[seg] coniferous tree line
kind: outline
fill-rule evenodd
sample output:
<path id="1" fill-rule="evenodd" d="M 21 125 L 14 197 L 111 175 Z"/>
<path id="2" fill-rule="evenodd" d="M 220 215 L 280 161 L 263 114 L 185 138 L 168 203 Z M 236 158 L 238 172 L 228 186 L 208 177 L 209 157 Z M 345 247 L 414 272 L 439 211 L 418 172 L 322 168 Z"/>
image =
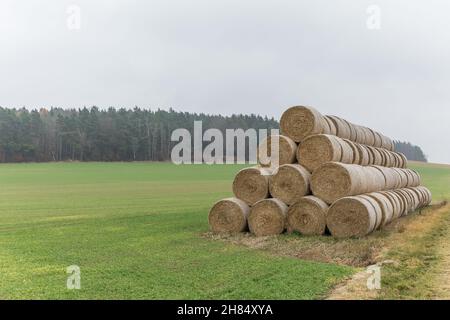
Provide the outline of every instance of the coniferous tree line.
<path id="1" fill-rule="evenodd" d="M 67 110 L 58 108 L 34 110 L 20 109 L 8 109 L 0 107 L 0 162 L 21 162 L 32 161 L 36 162 L 76 160 L 77 161 L 163 161 L 170 160 L 172 147 L 179 141 L 171 141 L 171 134 L 174 129 L 183 128 L 193 132 L 194 121 L 202 121 L 203 130 L 211 128 L 218 128 L 225 135 L 225 129 L 267 129 L 278 128 L 278 124 L 274 119 L 255 115 L 234 115 L 230 116 L 212 115 L 183 112 L 178 112 L 171 109 L 167 111 L 159 109 L 155 111 L 140 108 L 128 109 L 120 109 L 110 108 L 106 110 L 101 110 L 97 107 Z"/>
<path id="2" fill-rule="evenodd" d="M 423 151 L 419 146 L 413 145 L 411 143 L 407 142 L 394 141 L 395 149 L 397 151 L 402 153 L 406 156 L 408 160 L 427 162 L 427 158 Z"/>
<path id="3" fill-rule="evenodd" d="M 217 128 L 225 135 L 225 129 L 275 129 L 279 128 L 278 122 L 272 118 L 255 115 L 238 115 L 226 116 L 179 112 L 169 109 L 170 111 L 142 109 L 137 107 L 133 109 L 120 109 L 110 108 L 106 110 L 101 110 L 97 107 L 77 109 L 69 109 L 56 108 L 35 110 L 21 109 L 9 109 L 0 107 L 0 162 L 14 162 L 81 161 L 165 161 L 170 160 L 172 147 L 179 141 L 171 141 L 171 134 L 174 129 L 183 128 L 193 132 L 194 121 L 202 121 L 203 129 Z M 405 154 L 409 160 L 427 161 L 420 147 L 402 142 L 396 142 L 396 149 Z"/>

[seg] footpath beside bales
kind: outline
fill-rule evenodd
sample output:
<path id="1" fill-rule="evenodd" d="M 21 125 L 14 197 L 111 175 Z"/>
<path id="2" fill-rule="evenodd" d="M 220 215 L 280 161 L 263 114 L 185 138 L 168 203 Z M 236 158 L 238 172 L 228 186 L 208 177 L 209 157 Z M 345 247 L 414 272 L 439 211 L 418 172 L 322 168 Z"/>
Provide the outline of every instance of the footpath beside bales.
<path id="1" fill-rule="evenodd" d="M 212 208 L 209 215 L 209 223 L 212 231 L 220 233 L 232 233 L 248 231 L 257 236 L 266 236 L 295 231 L 304 235 L 322 235 L 329 234 L 337 238 L 362 237 L 376 230 L 381 229 L 393 221 L 418 209 L 428 206 L 431 202 L 431 192 L 421 184 L 421 176 L 415 171 L 407 168 L 407 161 L 404 155 L 394 151 L 393 140 L 375 130 L 355 124 L 336 116 L 325 116 L 312 107 L 296 106 L 286 110 L 280 119 L 281 135 L 274 137 L 269 137 L 261 142 L 258 152 L 259 166 L 239 170 L 233 182 L 232 189 L 235 197 L 219 201 Z M 279 161 L 277 166 L 271 163 L 272 141 L 279 141 L 278 151 Z"/>

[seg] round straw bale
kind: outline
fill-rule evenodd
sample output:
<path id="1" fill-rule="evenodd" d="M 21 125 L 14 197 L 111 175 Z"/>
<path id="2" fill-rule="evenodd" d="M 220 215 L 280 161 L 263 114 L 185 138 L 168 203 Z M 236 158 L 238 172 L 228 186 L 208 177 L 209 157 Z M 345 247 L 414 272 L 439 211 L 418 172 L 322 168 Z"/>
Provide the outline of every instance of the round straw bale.
<path id="1" fill-rule="evenodd" d="M 410 169 L 405 169 L 403 170 L 408 170 L 411 174 L 413 177 L 413 183 L 412 187 L 416 187 L 420 185 L 421 181 L 421 178 L 417 171 Z"/>
<path id="2" fill-rule="evenodd" d="M 330 133 L 331 135 L 335 135 L 337 134 L 337 130 L 334 123 L 328 116 L 324 116 L 324 119 L 327 123 L 330 129 Z"/>
<path id="3" fill-rule="evenodd" d="M 392 140 L 389 138 L 381 134 L 380 135 L 382 138 L 382 147 L 390 151 L 394 151 L 395 150 L 395 146 Z"/>
<path id="4" fill-rule="evenodd" d="M 423 186 L 418 187 L 425 192 L 427 196 L 425 202 L 425 206 L 429 205 L 431 203 L 432 199 L 432 195 L 429 189 Z"/>
<path id="5" fill-rule="evenodd" d="M 331 134 L 331 132 L 332 128 L 331 128 L 329 123 L 325 118 L 325 116 L 322 117 L 324 125 L 323 128 L 323 132 L 321 133 L 326 134 L 332 135 Z"/>
<path id="6" fill-rule="evenodd" d="M 382 166 L 383 164 L 383 157 L 379 150 L 380 149 L 378 149 L 374 147 L 369 146 L 367 147 L 371 150 L 374 157 L 374 163 L 372 164 Z"/>
<path id="7" fill-rule="evenodd" d="M 392 156 L 392 152 L 388 151 L 385 149 L 380 149 L 384 151 L 387 156 L 387 162 L 385 166 L 388 167 L 393 167 L 395 162 L 395 159 L 393 155 Z"/>
<path id="8" fill-rule="evenodd" d="M 239 171 L 235 177 L 233 183 L 232 187 L 234 195 L 238 198 L 246 202 L 247 204 L 252 205 L 258 201 L 267 198 L 269 195 L 269 177 L 272 172 L 269 168 L 253 167 L 245 168 Z"/>
<path id="9" fill-rule="evenodd" d="M 425 197 L 426 196 L 423 206 L 426 206 L 430 204 L 432 200 L 432 195 L 429 189 L 423 186 L 416 187 L 425 193 Z"/>
<path id="10" fill-rule="evenodd" d="M 374 166 L 368 166 L 363 168 L 364 170 L 366 182 L 367 189 L 364 191 L 367 192 L 386 190 L 386 179 L 384 175 L 379 169 Z"/>
<path id="11" fill-rule="evenodd" d="M 400 201 L 402 206 L 402 211 L 400 216 L 402 216 L 407 215 L 409 210 L 408 207 L 408 201 L 406 197 L 403 193 L 400 192 L 400 189 L 395 189 L 397 190 L 392 190 L 392 193 L 395 194 Z"/>
<path id="12" fill-rule="evenodd" d="M 381 148 L 376 148 L 379 153 L 381 154 L 382 162 L 381 166 L 388 167 L 389 157 L 386 150 Z"/>
<path id="13" fill-rule="evenodd" d="M 409 186 L 415 187 L 419 186 L 421 182 L 421 178 L 419 173 L 416 171 L 412 169 L 403 169 L 406 170 L 408 172 L 409 172 L 413 179 L 412 184 Z"/>
<path id="14" fill-rule="evenodd" d="M 406 192 L 404 188 L 400 188 L 402 189 L 395 190 L 397 191 L 403 195 L 405 197 L 407 206 L 407 214 L 411 212 L 413 212 L 413 208 L 414 204 L 413 198 L 411 196 L 408 192 Z"/>
<path id="15" fill-rule="evenodd" d="M 365 130 L 366 136 L 366 144 L 370 146 L 374 146 L 375 142 L 375 138 L 374 134 L 372 130 L 366 127 L 363 127 L 364 132 Z"/>
<path id="16" fill-rule="evenodd" d="M 378 133 L 381 139 L 381 148 L 389 149 L 387 147 L 387 141 L 386 136 L 382 135 L 384 134 Z"/>
<path id="17" fill-rule="evenodd" d="M 269 190 L 272 197 L 277 198 L 284 202 L 285 204 L 290 205 L 294 203 L 304 196 L 310 193 L 310 182 L 311 174 L 302 166 L 298 164 L 286 164 L 277 168 L 270 177 L 269 182 Z"/>
<path id="18" fill-rule="evenodd" d="M 408 196 L 409 204 L 409 212 L 414 212 L 415 210 L 415 206 L 416 200 L 414 198 L 413 194 L 405 188 L 404 187 L 401 191 L 406 194 L 407 198 Z"/>
<path id="19" fill-rule="evenodd" d="M 377 214 L 375 209 L 371 202 L 364 198 L 357 196 L 353 196 L 351 197 L 345 197 L 338 200 L 331 205 L 327 213 L 327 227 L 331 234 L 336 238 L 361 237 L 366 235 L 375 229 L 377 221 Z"/>
<path id="20" fill-rule="evenodd" d="M 392 191 L 385 191 L 387 192 L 383 192 L 392 200 L 396 203 L 397 208 L 395 212 L 394 217 L 395 219 L 401 217 L 403 214 L 405 209 L 404 208 L 404 203 L 403 201 L 398 194 Z"/>
<path id="21" fill-rule="evenodd" d="M 369 160 L 369 165 L 373 165 L 374 163 L 374 156 L 372 152 L 369 148 L 369 146 L 365 145 L 363 145 L 361 146 L 367 150 L 367 152 Z"/>
<path id="22" fill-rule="evenodd" d="M 420 194 L 419 194 L 415 191 L 408 187 L 404 189 L 406 193 L 407 192 L 412 198 L 413 200 L 413 206 L 412 210 L 414 211 L 418 209 L 420 205 Z"/>
<path id="23" fill-rule="evenodd" d="M 311 189 L 314 195 L 320 198 L 329 204 L 342 197 L 364 193 L 366 189 L 366 177 L 360 165 L 353 165 L 334 162 L 327 162 L 315 170 L 312 175 L 311 182 Z"/>
<path id="24" fill-rule="evenodd" d="M 393 176 L 396 183 L 395 184 L 394 188 L 390 188 L 392 189 L 396 189 L 401 188 L 402 181 L 402 177 L 398 171 L 393 169 L 396 169 L 394 168 L 388 168 L 391 170 L 389 170 L 392 175 Z"/>
<path id="25" fill-rule="evenodd" d="M 425 190 L 420 186 L 418 187 L 416 187 L 421 193 L 423 195 L 421 207 L 424 207 L 430 204 L 431 200 L 431 198 L 429 194 L 427 193 L 430 192 Z"/>
<path id="26" fill-rule="evenodd" d="M 377 202 L 381 209 L 382 214 L 380 226 L 382 227 L 384 226 L 393 220 L 394 214 L 394 208 L 390 200 L 386 196 L 381 193 L 377 192 L 374 192 L 366 195 L 372 198 Z"/>
<path id="27" fill-rule="evenodd" d="M 419 186 L 420 190 L 424 193 L 425 197 L 423 206 L 429 206 L 427 205 L 431 204 L 432 199 L 432 195 L 430 191 L 430 190 L 425 187 L 421 186 Z"/>
<path id="28" fill-rule="evenodd" d="M 407 215 L 408 211 L 408 202 L 405 196 L 400 192 L 397 190 L 401 190 L 399 189 L 391 191 L 398 196 L 397 197 L 400 199 L 400 200 L 402 204 L 402 211 L 401 216 Z"/>
<path id="29" fill-rule="evenodd" d="M 398 167 L 400 168 L 404 168 L 405 166 L 405 162 L 403 158 L 400 154 L 401 153 L 397 153 L 398 163 Z"/>
<path id="30" fill-rule="evenodd" d="M 379 156 L 381 160 L 379 165 L 381 166 L 385 166 L 386 162 L 386 157 L 384 153 L 382 151 L 383 149 L 378 148 L 374 147 L 374 148 L 379 155 Z"/>
<path id="31" fill-rule="evenodd" d="M 406 175 L 402 170 L 403 169 L 396 168 L 392 168 L 392 170 L 398 174 L 400 181 L 399 179 L 399 183 L 398 188 L 402 188 L 408 186 L 408 179 Z"/>
<path id="32" fill-rule="evenodd" d="M 403 153 L 398 153 L 398 154 L 402 160 L 401 164 L 401 168 L 407 168 L 408 161 L 406 157 Z"/>
<path id="33" fill-rule="evenodd" d="M 345 142 L 350 146 L 352 154 L 353 155 L 352 160 L 350 163 L 355 164 L 360 164 L 360 155 L 358 147 L 357 149 L 357 144 L 350 140 L 346 139 L 341 139 Z M 341 160 L 341 162 L 344 162 L 342 159 Z"/>
<path id="34" fill-rule="evenodd" d="M 344 122 L 344 120 L 336 116 L 328 116 L 329 120 L 330 118 L 334 124 L 336 128 L 336 135 L 341 138 L 349 139 L 351 134 L 350 132 L 350 128 L 346 122 Z"/>
<path id="35" fill-rule="evenodd" d="M 385 151 L 389 158 L 389 161 L 387 165 L 389 167 L 394 167 L 395 163 L 395 158 L 393 154 L 394 153 L 385 149 L 381 149 Z"/>
<path id="36" fill-rule="evenodd" d="M 425 187 L 422 187 L 423 191 L 424 189 L 426 193 L 427 193 L 428 197 L 426 205 L 429 205 L 431 203 L 432 199 L 432 195 L 429 189 Z"/>
<path id="37" fill-rule="evenodd" d="M 281 234 L 285 230 L 286 224 L 286 216 L 288 207 L 284 203 L 278 199 L 274 198 L 265 199 L 258 202 L 253 206 L 251 207 L 250 212 L 248 218 L 248 224 L 250 232 L 258 236 L 265 236 Z"/>
<path id="38" fill-rule="evenodd" d="M 384 159 L 384 163 L 383 166 L 387 167 L 391 167 L 391 158 L 389 153 L 390 152 L 382 148 L 378 148 L 378 149 L 382 154 Z"/>
<path id="39" fill-rule="evenodd" d="M 280 125 L 281 133 L 287 136 L 296 142 L 300 142 L 308 136 L 315 134 L 320 134 L 325 132 L 325 121 L 320 113 L 315 109 L 311 107 L 301 106 L 295 106 L 286 110 L 282 115 L 280 121 Z"/>
<path id="40" fill-rule="evenodd" d="M 419 208 L 422 208 L 424 206 L 425 198 L 425 193 L 417 187 L 411 187 L 412 191 L 416 193 L 418 195 L 419 199 Z"/>
<path id="41" fill-rule="evenodd" d="M 364 195 L 359 195 L 357 196 L 365 199 L 369 201 L 374 208 L 375 210 L 376 216 L 376 220 L 374 230 L 376 230 L 380 228 L 382 223 L 383 215 L 382 209 L 378 202 L 367 194 L 362 194 Z"/>
<path id="42" fill-rule="evenodd" d="M 359 144 L 355 144 L 359 154 L 359 164 L 363 166 L 365 166 L 369 165 L 369 163 L 370 157 L 369 159 L 368 149 L 364 147 L 364 145 Z"/>
<path id="43" fill-rule="evenodd" d="M 405 187 L 413 186 L 415 181 L 415 177 L 414 176 L 409 170 L 405 169 L 404 168 L 404 172 L 407 178 L 407 185 Z"/>
<path id="44" fill-rule="evenodd" d="M 410 169 L 398 169 L 400 170 L 406 175 L 407 179 L 407 185 L 404 187 L 415 187 L 419 185 L 420 183 L 419 177 L 418 174 Z"/>
<path id="45" fill-rule="evenodd" d="M 385 180 L 385 188 L 383 189 L 387 190 L 394 189 L 396 186 L 397 181 L 396 180 L 392 173 L 388 168 L 380 166 L 370 166 L 375 168 L 381 172 Z"/>
<path id="46" fill-rule="evenodd" d="M 387 170 L 392 178 L 393 178 L 393 181 L 392 188 L 388 188 L 391 189 L 397 189 L 401 187 L 402 178 L 401 177 L 399 173 L 391 168 L 387 168 L 389 169 Z"/>
<path id="47" fill-rule="evenodd" d="M 219 233 L 223 232 L 234 233 L 245 231 L 247 228 L 247 219 L 250 209 L 248 205 L 243 201 L 239 199 L 235 198 L 226 198 L 215 203 L 211 209 L 208 217 L 210 229 L 214 232 L 218 232 Z"/>
<path id="48" fill-rule="evenodd" d="M 304 235 L 321 235 L 325 233 L 326 225 L 326 213 L 328 209 L 328 205 L 325 202 L 318 198 L 313 196 L 305 196 L 291 206 L 289 208 L 287 214 L 287 228 L 288 232 L 297 231 Z"/>
<path id="49" fill-rule="evenodd" d="M 354 125 L 348 121 L 344 119 L 342 119 L 347 125 L 349 128 L 350 133 L 350 137 L 349 140 L 354 141 L 358 140 L 357 139 L 357 132 Z"/>
<path id="50" fill-rule="evenodd" d="M 342 157 L 342 151 L 341 144 L 337 141 L 342 139 L 335 136 L 329 135 L 322 134 L 318 135 L 313 135 L 306 138 L 299 146 L 297 150 L 297 158 L 298 162 L 311 172 L 312 172 L 322 164 L 326 162 L 333 161 L 340 161 Z"/>
<path id="51" fill-rule="evenodd" d="M 385 136 L 381 134 L 378 135 L 380 135 L 382 144 L 381 147 L 386 149 L 390 151 L 392 151 L 391 146 L 391 140 Z"/>
<path id="52" fill-rule="evenodd" d="M 360 144 L 365 144 L 366 139 L 364 130 L 358 125 L 354 125 L 354 126 L 356 133 L 357 139 L 358 140 L 354 141 Z"/>
<path id="53" fill-rule="evenodd" d="M 393 215 L 391 219 L 392 220 L 393 220 L 401 216 L 402 210 L 400 201 L 397 196 L 388 191 L 381 191 L 379 193 L 384 195 L 390 202 L 393 209 Z"/>
<path id="54" fill-rule="evenodd" d="M 420 186 L 418 187 L 413 188 L 418 192 L 420 193 L 421 197 L 421 202 L 420 206 L 423 207 L 427 204 L 426 203 L 428 197 L 425 191 L 420 188 Z"/>
<path id="55" fill-rule="evenodd" d="M 340 162 L 345 163 L 352 164 L 354 159 L 354 156 L 353 149 L 348 142 L 344 141 L 344 139 L 340 138 L 337 139 L 339 140 L 337 140 L 341 148 L 341 157 Z M 347 138 L 346 140 L 349 141 Z"/>
<path id="56" fill-rule="evenodd" d="M 378 134 L 378 132 L 371 129 L 370 129 L 372 132 L 374 136 L 374 147 L 381 148 L 382 148 L 382 138 L 380 134 L 379 132 Z"/>
<path id="57" fill-rule="evenodd" d="M 296 158 L 297 144 L 291 139 L 286 136 L 280 135 L 275 135 L 273 136 L 269 136 L 263 140 L 260 144 L 258 148 L 258 161 L 261 166 L 276 166 L 286 164 L 294 163 Z M 278 149 L 279 157 L 278 159 L 279 163 L 272 163 L 272 143 L 276 144 L 278 139 Z"/>
<path id="58" fill-rule="evenodd" d="M 392 151 L 392 155 L 394 160 L 392 168 L 393 167 L 394 167 L 398 168 L 400 165 L 401 159 L 397 153 L 393 152 Z"/>

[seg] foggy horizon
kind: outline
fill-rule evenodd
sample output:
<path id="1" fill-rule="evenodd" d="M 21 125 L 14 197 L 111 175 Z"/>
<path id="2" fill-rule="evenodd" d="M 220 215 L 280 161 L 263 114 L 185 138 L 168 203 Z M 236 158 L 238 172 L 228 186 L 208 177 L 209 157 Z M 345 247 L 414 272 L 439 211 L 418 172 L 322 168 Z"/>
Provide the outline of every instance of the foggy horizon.
<path id="1" fill-rule="evenodd" d="M 47 0 L 36 3 L 31 0 L 18 2 L 7 0 L 0 3 L 0 106 L 7 108 L 79 108 L 96 106 L 101 109 L 114 108 L 173 109 L 177 111 L 227 115 L 236 114 L 255 114 L 279 119 L 283 111 L 293 105 L 313 106 L 323 114 L 332 114 L 374 129 L 396 140 L 410 142 L 421 147 L 430 162 L 450 163 L 450 149 L 446 148 L 446 138 L 450 136 L 450 110 L 446 105 L 450 99 L 450 38 L 449 3 L 437 0 L 429 1 L 332 1 L 217 1 L 195 0 L 188 3 L 180 0 L 147 2 L 114 0 L 92 2 L 85 0 L 52 2 Z M 369 28 L 374 4 L 379 10 L 379 27 Z M 79 22 L 72 20 L 79 8 Z"/>

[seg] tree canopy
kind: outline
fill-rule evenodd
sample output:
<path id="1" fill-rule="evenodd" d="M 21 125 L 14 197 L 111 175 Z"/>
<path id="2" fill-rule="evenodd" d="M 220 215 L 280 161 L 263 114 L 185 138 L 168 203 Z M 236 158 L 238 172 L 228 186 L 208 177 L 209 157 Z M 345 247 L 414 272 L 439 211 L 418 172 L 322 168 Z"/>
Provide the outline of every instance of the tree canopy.
<path id="1" fill-rule="evenodd" d="M 172 109 L 168 111 L 159 109 L 154 111 L 140 108 L 128 109 L 123 108 L 102 110 L 96 107 L 76 109 L 68 109 L 56 108 L 35 110 L 21 109 L 10 109 L 0 107 L 0 162 L 25 162 L 30 161 L 37 162 L 77 160 L 82 161 L 169 161 L 172 148 L 177 142 L 171 141 L 171 134 L 174 129 L 184 128 L 192 132 L 195 121 L 202 121 L 203 129 L 216 128 L 225 134 L 225 129 L 274 129 L 279 127 L 278 122 L 272 118 L 264 117 L 255 114 L 224 116 L 199 113 L 178 112 Z M 396 142 L 396 149 L 402 152 L 411 160 L 427 161 L 420 147 L 402 142 Z"/>

